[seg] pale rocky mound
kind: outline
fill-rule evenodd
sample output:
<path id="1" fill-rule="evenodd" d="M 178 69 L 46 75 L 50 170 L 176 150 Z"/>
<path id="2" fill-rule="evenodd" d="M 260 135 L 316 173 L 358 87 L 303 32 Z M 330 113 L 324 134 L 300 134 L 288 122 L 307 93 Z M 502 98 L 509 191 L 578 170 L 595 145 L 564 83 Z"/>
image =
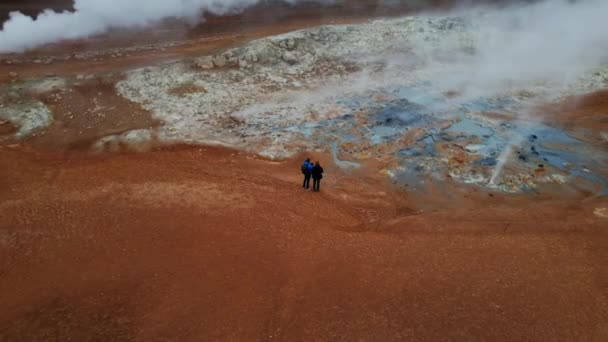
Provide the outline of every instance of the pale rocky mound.
<path id="1" fill-rule="evenodd" d="M 414 87 L 439 77 L 454 68 L 454 60 L 474 55 L 479 32 L 468 17 L 410 17 L 402 19 L 374 21 L 366 24 L 326 26 L 302 30 L 254 41 L 215 55 L 153 67 L 147 67 L 129 72 L 126 79 L 117 85 L 118 92 L 127 98 L 142 105 L 166 123 L 159 133 L 162 140 L 219 144 L 250 149 L 270 157 L 286 156 L 303 149 L 302 142 L 309 139 L 311 130 L 326 119 L 347 114 L 353 110 L 342 105 L 343 99 L 385 97 L 388 90 L 398 87 Z M 573 86 L 572 91 L 590 90 L 604 87 L 608 79 L 606 69 Z M 529 94 L 539 95 L 548 86 L 544 83 L 540 89 L 533 87 Z M 443 56 L 451 56 L 453 60 L 442 61 Z M 520 89 L 514 89 L 520 94 L 526 94 Z M 328 148 L 320 145 L 314 147 L 320 149 Z M 308 141 L 304 146 L 311 147 Z"/>

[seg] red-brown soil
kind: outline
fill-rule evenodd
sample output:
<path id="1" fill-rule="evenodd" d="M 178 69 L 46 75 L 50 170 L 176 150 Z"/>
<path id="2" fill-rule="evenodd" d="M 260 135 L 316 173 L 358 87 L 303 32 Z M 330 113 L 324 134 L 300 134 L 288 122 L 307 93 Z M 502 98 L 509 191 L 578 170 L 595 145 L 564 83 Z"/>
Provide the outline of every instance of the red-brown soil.
<path id="1" fill-rule="evenodd" d="M 585 198 L 579 193 L 560 194 L 550 187 L 536 194 L 506 195 L 453 184 L 430 184 L 425 191 L 415 192 L 398 188 L 369 169 L 347 174 L 333 166 L 326 156 L 316 154 L 327 170 L 320 194 L 301 190 L 299 167 L 302 156 L 286 161 L 271 161 L 233 150 L 190 146 L 160 147 L 146 153 L 91 154 L 88 144 L 101 136 L 161 124 L 139 107 L 113 92 L 114 72 L 139 64 L 200 53 L 263 35 L 337 19 L 313 16 L 276 25 L 242 25 L 220 27 L 210 42 L 195 39 L 172 49 L 146 51 L 124 58 L 0 66 L 0 83 L 14 69 L 21 78 L 52 73 L 59 75 L 91 74 L 96 76 L 66 90 L 36 95 L 52 109 L 55 119 L 52 126 L 28 140 L 0 145 L 0 341 L 229 340 L 374 340 L 480 340 L 503 341 L 523 340 L 608 341 L 608 200 L 605 196 Z M 581 125 L 597 133 L 604 129 L 595 123 L 608 113 L 605 91 L 550 108 L 556 125 Z M 68 45 L 30 53 L 35 56 L 81 48 Z M 113 37 L 101 46 L 128 46 L 129 41 Z M 0 122 L 0 134 L 6 138 L 16 127 Z"/>
<path id="2" fill-rule="evenodd" d="M 574 96 L 566 99 L 558 104 L 542 108 L 542 111 L 549 122 L 565 128 L 572 132 L 580 139 L 601 146 L 608 146 L 608 90 L 604 90 L 582 96 Z"/>
<path id="3" fill-rule="evenodd" d="M 395 193 L 380 180 L 353 174 L 342 174 L 329 164 L 321 193 L 302 191 L 297 161 L 273 162 L 229 150 L 192 147 L 173 147 L 142 154 L 89 155 L 82 152 L 62 153 L 40 152 L 27 148 L 7 147 L 0 149 L 0 324 L 1 340 L 226 340 L 445 340 L 605 340 L 608 336 L 608 269 L 608 236 L 605 219 L 593 214 L 596 208 L 608 206 L 606 199 L 556 200 L 543 195 L 513 197 L 460 188 L 420 195 Z"/>
<path id="4" fill-rule="evenodd" d="M 57 148 L 77 149 L 90 147 L 91 143 L 103 137 L 114 134 L 120 134 L 131 130 L 155 127 L 161 123 L 153 119 L 149 113 L 139 105 L 131 102 L 117 94 L 115 88 L 115 80 L 111 77 L 100 77 L 92 80 L 83 81 L 69 88 L 55 91 L 36 96 L 52 110 L 54 119 L 51 125 L 28 141 L 39 147 L 56 149 Z"/>

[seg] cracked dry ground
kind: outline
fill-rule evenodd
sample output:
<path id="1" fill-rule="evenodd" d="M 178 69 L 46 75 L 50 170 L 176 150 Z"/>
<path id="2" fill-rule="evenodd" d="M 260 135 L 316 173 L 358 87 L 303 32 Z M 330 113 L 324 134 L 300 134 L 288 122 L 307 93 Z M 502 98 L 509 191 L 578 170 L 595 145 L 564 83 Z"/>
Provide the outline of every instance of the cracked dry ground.
<path id="1" fill-rule="evenodd" d="M 1 147 L 0 153 L 0 339 L 8 341 L 43 340 L 323 340 L 438 340 L 450 337 L 457 340 L 604 340 L 608 337 L 607 256 L 606 219 L 593 214 L 595 208 L 608 204 L 602 199 L 579 201 L 551 199 L 549 195 L 504 196 L 460 188 L 442 189 L 423 195 L 392 193 L 382 180 L 355 174 L 342 174 L 326 160 L 327 177 L 320 194 L 300 190 L 299 160 L 276 162 L 225 149 L 182 146 L 158 149 L 150 152 L 91 155 L 84 152 L 55 152 L 23 147 Z"/>

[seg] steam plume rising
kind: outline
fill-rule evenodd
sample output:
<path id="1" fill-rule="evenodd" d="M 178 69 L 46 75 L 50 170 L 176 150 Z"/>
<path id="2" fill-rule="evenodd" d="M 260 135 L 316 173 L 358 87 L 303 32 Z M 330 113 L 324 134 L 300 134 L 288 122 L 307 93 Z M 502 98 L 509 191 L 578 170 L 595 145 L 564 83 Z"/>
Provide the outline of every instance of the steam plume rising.
<path id="1" fill-rule="evenodd" d="M 21 52 L 44 44 L 66 39 L 78 39 L 101 33 L 113 27 L 127 27 L 146 26 L 167 18 L 183 18 L 191 20 L 198 20 L 203 12 L 207 12 L 220 15 L 240 11 L 259 2 L 259 0 L 75 0 L 73 13 L 67 11 L 59 13 L 49 10 L 43 11 L 36 20 L 17 12 L 12 12 L 8 21 L 4 24 L 4 28 L 0 33 L 0 53 Z M 282 0 L 288 3 L 294 3 L 299 0 Z"/>

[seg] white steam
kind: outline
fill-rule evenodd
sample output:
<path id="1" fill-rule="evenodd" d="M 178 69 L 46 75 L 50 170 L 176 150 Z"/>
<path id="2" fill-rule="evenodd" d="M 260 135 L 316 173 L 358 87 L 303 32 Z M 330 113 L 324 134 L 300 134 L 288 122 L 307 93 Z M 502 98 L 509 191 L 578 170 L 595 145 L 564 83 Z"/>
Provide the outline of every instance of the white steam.
<path id="1" fill-rule="evenodd" d="M 462 13 L 471 20 L 473 34 L 470 53 L 458 53 L 454 48 L 454 41 L 459 38 L 447 36 L 435 50 L 429 66 L 436 62 L 444 64 L 448 60 L 450 73 L 446 73 L 439 81 L 442 86 L 475 96 L 502 92 L 511 89 L 527 89 L 545 85 L 548 81 L 553 86 L 570 84 L 586 72 L 608 62 L 608 1 L 602 0 L 546 0 L 534 4 L 507 7 L 497 10 L 481 10 L 477 12 Z M 416 48 L 428 49 L 429 42 L 419 42 Z"/>
<path id="2" fill-rule="evenodd" d="M 474 42 L 471 54 L 452 54 L 450 70 L 437 80 L 440 91 L 452 90 L 460 92 L 464 100 L 468 98 L 489 97 L 515 93 L 521 90 L 531 91 L 535 98 L 527 100 L 527 106 L 516 113 L 519 129 L 511 132 L 509 141 L 498 158 L 498 163 L 492 173 L 490 184 L 494 184 L 504 168 L 513 150 L 523 142 L 525 129 L 530 121 L 540 121 L 545 120 L 532 108 L 540 103 L 573 93 L 592 90 L 585 87 L 581 80 L 594 70 L 608 65 L 608 0 L 544 0 L 535 4 L 509 7 L 496 11 L 484 11 L 473 14 Z M 439 58 L 445 60 L 445 53 L 453 49 L 448 45 L 440 49 Z M 603 87 L 608 86 L 608 79 L 604 75 Z"/>
<path id="3" fill-rule="evenodd" d="M 75 39 L 84 38 L 104 32 L 113 27 L 129 27 L 146 26 L 167 18 L 183 18 L 191 20 L 198 20 L 204 12 L 221 15 L 240 11 L 259 2 L 259 0 L 75 0 L 73 12 L 66 11 L 59 13 L 47 9 L 35 19 L 18 12 L 10 12 L 10 19 L 4 23 L 4 27 L 0 34 L 0 53 L 20 52 L 46 44 L 66 39 Z M 289 3 L 294 3 L 298 0 L 282 0 Z"/>

